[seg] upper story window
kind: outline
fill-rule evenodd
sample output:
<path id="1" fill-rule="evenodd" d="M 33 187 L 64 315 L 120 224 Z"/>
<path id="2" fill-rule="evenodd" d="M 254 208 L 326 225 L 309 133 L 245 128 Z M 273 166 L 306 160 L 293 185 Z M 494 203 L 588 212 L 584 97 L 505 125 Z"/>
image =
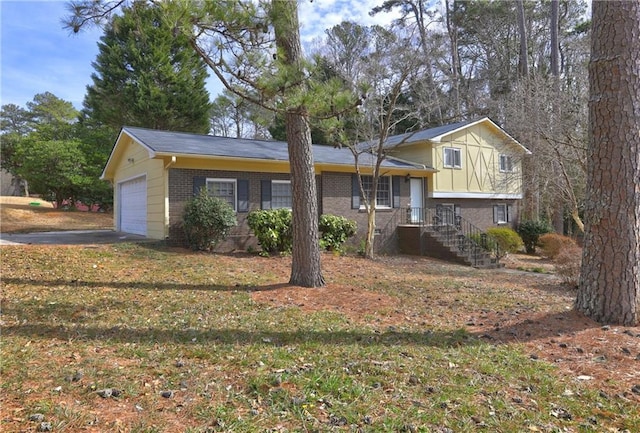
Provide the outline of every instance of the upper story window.
<path id="1" fill-rule="evenodd" d="M 378 182 L 376 194 L 376 200 L 375 204 L 377 208 L 392 208 L 391 198 L 392 199 L 391 181 L 391 177 L 387 176 L 382 176 L 378 178 Z M 373 176 L 362 176 L 362 183 L 364 191 L 368 198 L 370 203 L 371 203 L 373 188 Z"/>
<path id="2" fill-rule="evenodd" d="M 510 155 L 500 154 L 499 157 L 499 168 L 500 172 L 513 172 L 513 163 L 512 158 Z"/>
<path id="3" fill-rule="evenodd" d="M 216 197 L 226 202 L 231 206 L 234 211 L 236 211 L 236 179 L 207 179 L 206 183 L 207 187 L 207 190 L 211 196 Z"/>
<path id="4" fill-rule="evenodd" d="M 445 168 L 461 168 L 461 150 L 458 148 L 449 147 L 443 149 L 443 159 Z"/>
<path id="5" fill-rule="evenodd" d="M 273 180 L 271 186 L 271 208 L 274 209 L 283 208 L 292 209 L 292 201 L 291 182 L 287 180 Z"/>

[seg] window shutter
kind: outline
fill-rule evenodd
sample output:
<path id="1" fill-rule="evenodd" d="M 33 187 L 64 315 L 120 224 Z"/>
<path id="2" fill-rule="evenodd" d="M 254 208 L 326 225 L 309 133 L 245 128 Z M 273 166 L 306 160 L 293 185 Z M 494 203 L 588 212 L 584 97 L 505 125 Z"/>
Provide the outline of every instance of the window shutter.
<path id="1" fill-rule="evenodd" d="M 271 185 L 271 180 L 261 180 L 261 209 L 271 209 L 271 200 L 272 196 Z"/>
<path id="2" fill-rule="evenodd" d="M 249 179 L 237 179 L 237 208 L 238 212 L 249 212 Z"/>
<path id="3" fill-rule="evenodd" d="M 512 205 L 506 205 L 506 220 L 507 222 L 511 222 L 512 220 Z"/>
<path id="4" fill-rule="evenodd" d="M 455 216 L 461 216 L 461 206 L 459 205 L 454 205 L 454 212 Z"/>
<path id="5" fill-rule="evenodd" d="M 360 188 L 357 174 L 352 174 L 352 209 L 359 209 L 360 207 Z"/>
<path id="6" fill-rule="evenodd" d="M 392 179 L 392 207 L 395 208 L 400 208 L 401 204 L 400 190 L 401 186 L 402 177 L 400 176 L 393 176 Z"/>
<path id="7" fill-rule="evenodd" d="M 499 211 L 498 209 L 498 205 L 494 205 L 493 208 L 493 220 L 494 224 L 497 224 L 498 222 L 498 215 Z"/>
<path id="8" fill-rule="evenodd" d="M 205 188 L 206 186 L 206 177 L 196 176 L 194 177 L 193 178 L 193 195 L 194 197 L 199 195 L 201 190 Z"/>

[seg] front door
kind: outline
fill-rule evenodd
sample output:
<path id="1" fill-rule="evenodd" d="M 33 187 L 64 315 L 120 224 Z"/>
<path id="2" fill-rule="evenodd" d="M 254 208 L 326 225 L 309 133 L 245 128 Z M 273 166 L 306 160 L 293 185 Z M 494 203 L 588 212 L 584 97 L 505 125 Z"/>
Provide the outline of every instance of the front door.
<path id="1" fill-rule="evenodd" d="M 424 204 L 423 189 L 423 178 L 410 178 L 410 206 L 411 210 L 410 215 L 410 223 L 419 223 L 423 221 L 423 208 Z"/>

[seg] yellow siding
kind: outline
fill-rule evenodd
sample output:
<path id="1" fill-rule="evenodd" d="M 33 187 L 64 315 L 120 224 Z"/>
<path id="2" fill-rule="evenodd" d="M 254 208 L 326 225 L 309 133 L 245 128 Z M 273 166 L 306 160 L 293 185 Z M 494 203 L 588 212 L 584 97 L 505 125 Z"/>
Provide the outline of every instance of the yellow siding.
<path id="1" fill-rule="evenodd" d="M 425 165 L 428 167 L 432 166 L 433 162 L 430 142 L 420 142 L 402 146 L 394 150 L 390 155 L 405 160 Z"/>
<path id="2" fill-rule="evenodd" d="M 164 168 L 163 161 L 159 159 L 152 159 L 147 161 L 147 237 L 153 239 L 164 239 L 166 235 L 165 224 L 165 214 L 167 213 L 165 205 L 165 185 L 167 178 Z"/>
<path id="3" fill-rule="evenodd" d="M 433 178 L 433 190 L 440 192 L 498 194 L 521 194 L 521 165 L 520 161 L 524 152 L 516 146 L 481 123 L 447 136 L 439 143 L 434 143 L 434 155 L 435 167 L 438 171 Z M 459 148 L 461 152 L 461 168 L 444 168 L 444 149 L 447 147 Z M 513 173 L 501 173 L 499 169 L 499 156 L 502 152 L 512 156 L 514 169 Z"/>

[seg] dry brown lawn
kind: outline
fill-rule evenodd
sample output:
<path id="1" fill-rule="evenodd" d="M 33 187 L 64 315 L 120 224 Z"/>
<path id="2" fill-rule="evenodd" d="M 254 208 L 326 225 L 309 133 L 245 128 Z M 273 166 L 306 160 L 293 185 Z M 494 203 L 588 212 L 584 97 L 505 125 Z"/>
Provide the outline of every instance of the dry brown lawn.
<path id="1" fill-rule="evenodd" d="M 43 322 L 36 335 L 21 335 L 28 326 L 17 318 L 22 304 L 26 293 L 52 298 L 44 307 L 37 303 L 34 308 L 41 313 L 51 304 L 52 312 L 64 313 L 63 307 L 68 304 L 72 318 L 68 327 L 78 326 L 76 315 L 84 313 L 81 301 L 76 307 L 71 298 L 53 298 L 54 291 L 74 292 L 77 286 L 105 297 L 111 284 L 123 295 L 137 288 L 136 297 L 156 296 L 155 289 L 140 290 L 148 285 L 162 287 L 162 298 L 174 297 L 171 302 L 155 305 L 141 316 L 153 318 L 159 308 L 166 308 L 187 295 L 196 278 L 215 280 L 220 287 L 209 294 L 224 299 L 247 290 L 253 303 L 277 315 L 300 310 L 302 317 L 316 317 L 325 313 L 347 318 L 347 323 L 355 329 L 374 329 L 374 335 L 391 335 L 404 329 L 464 329 L 475 339 L 496 347 L 521 347 L 531 359 L 545 361 L 555 367 L 558 382 L 572 384 L 579 378 L 587 378 L 583 385 L 620 404 L 640 405 L 640 327 L 602 326 L 572 310 L 576 289 L 566 286 L 555 273 L 553 263 L 540 257 L 515 254 L 504 260 L 506 267 L 500 270 L 481 271 L 422 257 L 381 257 L 373 261 L 323 254 L 323 270 L 328 283 L 323 289 L 306 289 L 287 285 L 290 257 L 265 258 L 246 254 L 209 256 L 179 249 L 131 250 L 122 247 L 100 246 L 90 250 L 82 246 L 26 246 L 3 247 L 4 268 L 10 260 L 16 265 L 3 270 L 5 289 L 3 304 L 17 309 L 15 320 L 7 316 L 5 325 L 11 325 L 8 335 L 21 344 L 24 336 L 31 350 L 49 354 L 51 342 L 38 334 L 46 329 L 64 345 L 64 332 Z M 2 201 L 2 232 L 14 232 L 98 228 L 111 228 L 112 215 L 54 210 L 46 204 L 13 203 Z M 28 408 L 35 407 L 40 394 L 16 395 L 1 396 L 0 403 L 14 414 L 5 425 L 8 431 L 23 431 Z M 75 364 L 76 352 L 57 352 L 48 359 L 35 358 L 29 362 L 49 365 L 58 376 Z M 101 427 L 117 427 L 121 414 L 101 400 L 90 408 L 100 414 Z M 123 352 L 129 350 L 139 357 L 148 356 L 134 348 L 126 338 L 121 342 L 113 333 L 114 347 Z M 86 348 L 74 349 L 88 358 L 103 337 L 87 337 Z M 237 389 L 245 389 L 247 371 L 227 379 Z M 132 362 L 128 357 L 109 352 L 113 359 L 107 359 L 120 368 Z M 247 321 L 257 313 L 248 310 L 224 316 L 231 320 L 238 315 Z M 203 359 L 211 355 L 205 352 L 193 354 L 192 362 L 209 366 Z M 45 374 L 39 388 L 53 387 L 59 383 Z M 119 320 L 105 324 L 104 333 L 123 326 Z M 618 415 L 609 412 L 602 414 L 593 408 L 598 417 L 618 420 Z M 168 410 L 155 409 L 165 422 L 172 418 Z M 137 305 L 133 298 L 121 305 L 125 309 Z M 271 333 L 257 345 L 271 344 Z M 131 384 L 130 394 L 145 395 Z M 83 401 L 88 398 L 79 391 L 73 397 Z M 229 353 L 229 369 L 238 354 Z M 188 340 L 180 350 L 194 350 Z M 119 317 L 120 312 L 114 310 L 109 316 Z M 176 409 L 175 418 L 178 426 L 180 413 Z M 201 316 L 189 326 L 197 327 Z M 94 265 L 87 268 L 87 260 L 94 260 Z M 568 392 L 563 398 L 578 398 Z M 166 339 L 174 345 L 176 336 Z M 126 427 L 112 431 L 127 431 L 131 424 Z M 65 274 L 55 274 L 64 266 Z M 202 285 L 210 292 L 210 282 Z M 158 407 L 168 403 L 161 398 Z M 127 261 L 117 262 L 121 254 Z M 130 409 L 127 416 L 137 416 Z M 224 341 L 226 333 L 217 337 Z"/>
<path id="2" fill-rule="evenodd" d="M 66 230 L 80 230 L 109 229 L 113 228 L 113 217 L 112 213 L 94 212 L 84 212 L 55 209 L 51 203 L 36 198 L 26 197 L 16 197 L 0 196 L 0 233 L 21 233 Z"/>

